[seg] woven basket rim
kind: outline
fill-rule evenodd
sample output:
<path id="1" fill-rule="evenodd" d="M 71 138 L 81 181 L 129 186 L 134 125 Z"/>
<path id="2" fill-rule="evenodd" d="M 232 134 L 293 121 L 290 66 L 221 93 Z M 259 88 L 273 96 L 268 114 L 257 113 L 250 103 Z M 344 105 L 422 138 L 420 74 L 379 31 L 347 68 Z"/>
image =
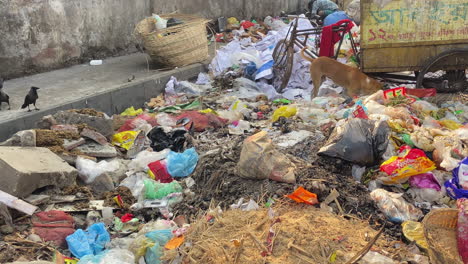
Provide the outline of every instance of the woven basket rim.
<path id="1" fill-rule="evenodd" d="M 141 24 L 141 23 L 146 22 L 152 19 L 152 17 L 147 17 L 140 21 L 137 25 L 135 29 L 135 32 L 139 34 L 141 36 L 146 36 L 156 34 L 163 34 L 167 32 L 173 32 L 171 31 L 181 30 L 190 27 L 197 26 L 201 24 L 206 24 L 211 21 L 205 18 L 192 15 L 178 14 L 161 14 L 159 16 L 165 19 L 170 18 L 183 18 L 190 19 L 183 22 L 185 23 L 178 25 L 174 26 L 163 29 L 156 30 L 156 29 L 150 32 L 142 32 L 137 30 Z"/>

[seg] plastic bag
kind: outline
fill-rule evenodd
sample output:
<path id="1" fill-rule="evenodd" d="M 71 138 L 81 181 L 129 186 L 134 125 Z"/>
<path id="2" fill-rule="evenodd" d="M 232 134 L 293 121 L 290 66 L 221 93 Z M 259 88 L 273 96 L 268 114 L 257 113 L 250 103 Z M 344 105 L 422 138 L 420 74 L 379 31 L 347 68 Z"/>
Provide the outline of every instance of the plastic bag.
<path id="1" fill-rule="evenodd" d="M 424 151 L 417 149 L 413 149 L 408 146 L 404 146 L 400 148 L 400 152 L 399 156 L 394 156 L 380 165 L 380 170 L 384 172 L 390 176 L 390 182 L 404 182 L 411 176 L 425 173 L 436 169 L 435 164 L 430 159 L 426 157 Z"/>
<path id="2" fill-rule="evenodd" d="M 153 18 L 154 18 L 156 22 L 155 25 L 157 30 L 159 30 L 167 28 L 167 20 L 160 17 L 159 15 L 153 14 Z"/>
<path id="3" fill-rule="evenodd" d="M 164 250 L 164 246 L 173 236 L 172 231 L 170 230 L 158 230 L 147 233 L 145 236 L 155 243 L 155 245 L 151 247 L 146 250 L 145 259 L 146 263 L 156 264 L 160 264 L 161 262 L 160 258 L 162 257 Z"/>
<path id="4" fill-rule="evenodd" d="M 120 114 L 120 115 L 125 116 L 135 116 L 139 115 L 143 113 L 143 110 L 141 108 L 137 110 L 132 106 L 132 107 L 127 108 L 125 111 Z"/>
<path id="5" fill-rule="evenodd" d="M 297 202 L 298 203 L 305 203 L 310 205 L 314 205 L 319 203 L 317 197 L 317 195 L 306 190 L 302 187 L 298 187 L 292 194 L 285 196 Z"/>
<path id="6" fill-rule="evenodd" d="M 453 178 L 445 182 L 445 186 L 447 190 L 447 194 L 453 199 L 468 198 L 468 157 L 460 162 L 458 167 L 453 170 L 452 174 Z"/>
<path id="7" fill-rule="evenodd" d="M 123 131 L 125 132 L 118 133 L 113 135 L 112 140 L 112 144 L 128 150 L 132 147 L 136 138 L 140 132 L 141 131 Z"/>
<path id="8" fill-rule="evenodd" d="M 167 170 L 172 177 L 186 177 L 193 173 L 197 165 L 198 161 L 198 155 L 194 148 L 191 148 L 186 150 L 186 151 L 182 153 L 178 153 L 171 151 L 167 158 Z"/>
<path id="9" fill-rule="evenodd" d="M 405 201 L 401 194 L 389 192 L 383 189 L 377 189 L 372 191 L 370 195 L 371 197 L 376 203 L 379 208 L 387 217 L 391 221 L 400 223 L 407 220 L 411 220 L 418 221 L 423 215 L 420 209 L 417 208 Z"/>
<path id="10" fill-rule="evenodd" d="M 149 164 L 156 161 L 161 160 L 166 158 L 170 151 L 169 149 L 165 149 L 159 152 L 149 151 L 146 150 L 139 153 L 138 153 L 134 159 L 132 159 L 128 166 L 129 171 L 130 173 L 129 175 L 136 172 L 146 172 L 148 168 L 148 164 Z"/>
<path id="11" fill-rule="evenodd" d="M 439 183 L 433 174 L 429 172 L 430 173 L 426 173 L 412 176 L 409 178 L 409 182 L 412 187 L 423 188 L 429 188 L 433 189 L 437 191 L 441 191 L 441 187 Z"/>
<path id="12" fill-rule="evenodd" d="M 274 111 L 272 118 L 272 122 L 276 122 L 280 117 L 284 117 L 288 118 L 296 115 L 297 111 L 297 108 L 294 106 L 283 106 Z"/>
<path id="13" fill-rule="evenodd" d="M 184 191 L 183 190 L 182 186 L 176 181 L 172 181 L 171 183 L 160 183 L 150 179 L 146 179 L 144 180 L 145 190 L 145 194 L 144 198 L 153 200 L 156 199 L 161 199 L 172 193 L 176 193 Z"/>
<path id="14" fill-rule="evenodd" d="M 409 221 L 404 221 L 402 224 L 402 230 L 404 235 L 410 242 L 415 241 L 418 246 L 426 250 L 428 249 L 428 245 L 425 237 L 424 234 L 423 226 L 421 222 Z"/>
<path id="15" fill-rule="evenodd" d="M 124 249 L 111 249 L 111 250 L 103 252 L 100 254 L 95 256 L 93 255 L 88 255 L 80 259 L 77 264 L 106 264 L 110 263 L 115 264 L 134 264 L 135 262 L 135 257 L 131 251 Z"/>
<path id="16" fill-rule="evenodd" d="M 186 140 L 185 134 L 188 132 L 184 129 L 175 129 L 168 132 L 167 133 L 163 127 L 155 127 L 148 133 L 147 137 L 151 140 L 151 148 L 155 151 L 161 151 L 165 149 L 170 149 L 174 151 L 179 152 L 183 151 Z"/>
<path id="17" fill-rule="evenodd" d="M 150 127 L 158 125 L 156 120 L 153 116 L 146 114 L 142 114 L 132 119 L 128 120 L 121 126 L 117 132 L 121 132 L 135 130 L 139 130 L 145 127 L 146 126 L 150 126 Z"/>
<path id="18" fill-rule="evenodd" d="M 105 227 L 104 223 L 97 223 L 90 226 L 86 231 L 86 232 L 81 229 L 79 229 L 74 233 L 66 238 L 69 249 L 75 257 L 80 258 L 90 254 L 94 255 L 98 254 L 104 250 L 106 243 L 110 242 L 110 236 Z"/>
<path id="19" fill-rule="evenodd" d="M 166 113 L 160 113 L 156 115 L 156 119 L 158 123 L 160 126 L 164 126 L 171 127 L 176 126 L 176 121 L 177 121 L 175 117 L 170 115 Z"/>
<path id="20" fill-rule="evenodd" d="M 216 115 L 208 113 L 209 114 L 204 114 L 197 111 L 188 111 L 176 117 L 177 121 L 185 118 L 189 120 L 188 124 L 184 127 L 188 130 L 192 125 L 194 131 L 198 132 L 202 132 L 208 129 L 215 129 L 220 128 L 225 126 L 227 120 L 221 118 Z"/>
<path id="21" fill-rule="evenodd" d="M 148 172 L 149 176 L 154 180 L 158 181 L 162 183 L 169 183 L 173 181 L 173 179 L 167 170 L 167 166 L 166 161 L 158 161 L 148 164 L 149 171 L 148 169 Z"/>
<path id="22" fill-rule="evenodd" d="M 337 125 L 328 140 L 324 147 L 319 150 L 318 154 L 338 158 L 357 164 L 367 166 L 372 166 L 378 163 L 387 149 L 389 138 L 389 134 L 390 130 L 386 122 L 376 122 L 364 119 L 350 119 L 342 125 Z"/>
<path id="23" fill-rule="evenodd" d="M 109 162 L 104 160 L 97 163 L 91 160 L 83 158 L 78 156 L 76 162 L 76 167 L 79 172 L 80 178 L 87 184 L 92 183 L 97 177 L 106 172 L 113 172 L 119 170 L 120 166 L 120 162 L 116 159 Z"/>
<path id="24" fill-rule="evenodd" d="M 237 169 L 239 176 L 251 179 L 271 179 L 277 181 L 289 183 L 295 183 L 296 180 L 295 175 L 295 167 L 288 157 L 276 149 L 267 135 L 267 132 L 263 131 L 245 139 L 243 145 L 239 161 L 237 165 Z"/>

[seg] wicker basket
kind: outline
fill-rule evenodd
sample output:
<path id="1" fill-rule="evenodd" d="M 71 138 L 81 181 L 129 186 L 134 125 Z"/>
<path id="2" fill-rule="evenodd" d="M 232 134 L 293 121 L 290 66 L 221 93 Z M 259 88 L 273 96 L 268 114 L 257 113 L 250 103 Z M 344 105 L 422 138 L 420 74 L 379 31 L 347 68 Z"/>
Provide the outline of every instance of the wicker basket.
<path id="1" fill-rule="evenodd" d="M 429 247 L 429 256 L 432 264 L 464 264 L 458 252 L 457 237 L 458 209 L 436 209 L 427 214 L 423 221 L 424 234 L 427 240 Z"/>
<path id="2" fill-rule="evenodd" d="M 208 58 L 208 46 L 206 26 L 208 20 L 194 16 L 180 14 L 160 15 L 164 19 L 174 18 L 183 21 L 183 24 L 170 27 L 160 30 L 156 30 L 155 23 L 155 19 L 151 17 L 143 20 L 136 25 L 135 32 L 142 41 L 147 53 L 155 63 L 166 66 L 175 67 L 179 67 L 203 61 Z"/>

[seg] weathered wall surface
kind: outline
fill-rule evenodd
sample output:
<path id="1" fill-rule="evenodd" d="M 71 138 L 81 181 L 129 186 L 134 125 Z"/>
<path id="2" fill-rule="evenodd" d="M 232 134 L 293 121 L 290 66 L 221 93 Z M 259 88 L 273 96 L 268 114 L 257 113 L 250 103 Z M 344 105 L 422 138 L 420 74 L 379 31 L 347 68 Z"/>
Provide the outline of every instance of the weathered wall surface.
<path id="1" fill-rule="evenodd" d="M 160 13 L 172 12 L 177 10 L 183 13 L 197 13 L 209 18 L 214 18 L 222 16 L 230 17 L 233 16 L 240 18 L 249 18 L 254 17 L 259 18 L 271 15 L 278 15 L 282 11 L 295 11 L 306 6 L 307 0 L 173 0 L 169 1 L 155 0 L 151 0 L 153 11 Z"/>
<path id="2" fill-rule="evenodd" d="M 235 16 L 240 18 L 261 17 L 272 14 L 277 15 L 281 10 L 294 11 L 305 4 L 306 0 L 155 0 L 0 0 L 0 76 L 10 78 L 78 63 L 91 58 L 100 58 L 121 53 L 125 53 L 134 48 L 134 40 L 132 33 L 137 22 L 154 12 L 159 13 L 169 13 L 177 10 L 182 13 L 194 13 L 202 15 L 208 18 L 215 18 L 221 16 Z"/>
<path id="3" fill-rule="evenodd" d="M 12 77 L 31 72 L 55 68 L 78 62 L 80 58 L 115 54 L 122 50 L 126 50 L 133 42 L 131 33 L 136 23 L 150 13 L 150 3 L 146 0 L 31 0 L 0 0 L 0 75 Z"/>

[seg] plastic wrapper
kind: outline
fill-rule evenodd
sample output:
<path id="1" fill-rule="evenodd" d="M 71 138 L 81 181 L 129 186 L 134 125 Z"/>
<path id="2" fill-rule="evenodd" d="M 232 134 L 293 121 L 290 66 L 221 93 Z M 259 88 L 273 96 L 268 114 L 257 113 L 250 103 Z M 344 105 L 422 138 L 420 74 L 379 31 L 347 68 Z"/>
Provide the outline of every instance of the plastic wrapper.
<path id="1" fill-rule="evenodd" d="M 297 108 L 294 106 L 283 106 L 274 111 L 272 118 L 272 122 L 276 122 L 280 117 L 284 117 L 288 118 L 296 115 L 297 111 Z"/>
<path id="2" fill-rule="evenodd" d="M 380 165 L 380 170 L 389 175 L 389 180 L 392 182 L 404 182 L 411 176 L 420 174 L 428 172 L 433 170 L 436 168 L 434 163 L 430 159 L 426 157 L 425 153 L 421 150 L 417 149 L 413 149 L 408 146 L 403 146 L 400 150 L 399 156 L 394 156 Z"/>
<path id="3" fill-rule="evenodd" d="M 376 203 L 378 207 L 387 217 L 390 221 L 400 223 L 409 220 L 418 221 L 423 215 L 420 209 L 417 208 L 405 201 L 402 196 L 404 194 L 400 194 L 389 192 L 383 189 L 377 189 L 372 191 L 370 195 L 371 197 Z"/>
<path id="4" fill-rule="evenodd" d="M 458 213 L 457 232 L 457 240 L 458 250 L 461 257 L 464 263 L 468 263 L 468 231 L 467 233 L 468 227 L 468 199 L 464 198 L 463 199 L 459 199 L 457 202 L 457 206 L 459 211 Z"/>
<path id="5" fill-rule="evenodd" d="M 318 154 L 342 159 L 360 165 L 371 166 L 377 164 L 387 149 L 387 147 L 389 140 L 389 129 L 386 122 L 376 122 L 363 119 L 350 119 L 341 125 L 337 125 L 328 140 L 324 147 L 319 150 Z"/>
<path id="6" fill-rule="evenodd" d="M 153 200 L 154 199 L 161 199 L 172 193 L 178 193 L 183 191 L 183 189 L 181 185 L 176 181 L 174 181 L 170 183 L 160 183 L 150 179 L 146 179 L 144 180 L 145 190 L 145 194 L 144 198 Z"/>
<path id="7" fill-rule="evenodd" d="M 154 242 L 148 238 L 143 235 L 138 235 L 132 242 L 129 247 L 129 249 L 134 255 L 136 260 L 138 260 L 142 257 L 144 257 L 146 253 L 148 248 L 155 246 L 155 242 Z"/>
<path id="8" fill-rule="evenodd" d="M 303 121 L 312 123 L 317 124 L 319 121 L 324 120 L 330 117 L 330 114 L 324 110 L 319 108 L 303 107 L 299 107 L 297 110 L 297 114 Z"/>
<path id="9" fill-rule="evenodd" d="M 94 255 L 90 255 L 86 256 L 79 260 L 77 264 L 106 264 L 110 263 L 115 264 L 134 264 L 135 262 L 135 257 L 131 251 L 124 249 L 112 249 L 108 251 L 107 251 L 95 256 Z"/>
<path id="10" fill-rule="evenodd" d="M 95 255 L 100 253 L 104 250 L 106 243 L 110 242 L 110 236 L 105 227 L 104 223 L 99 223 L 91 225 L 86 231 L 79 229 L 74 233 L 66 238 L 67 243 L 69 249 L 75 257 L 80 258 L 87 255 Z"/>
<path id="11" fill-rule="evenodd" d="M 237 165 L 237 171 L 241 177 L 252 179 L 271 179 L 277 181 L 289 183 L 295 183 L 295 167 L 288 157 L 276 149 L 267 135 L 267 132 L 263 131 L 249 137 L 244 141 L 239 161 Z"/>
<path id="12" fill-rule="evenodd" d="M 447 194 L 453 199 L 468 198 L 468 161 L 467 157 L 460 162 L 458 167 L 453 170 L 452 174 L 453 178 L 445 182 L 445 186 L 447 190 Z"/>
<path id="13" fill-rule="evenodd" d="M 167 158 L 167 170 L 172 177 L 186 177 L 193 173 L 197 165 L 198 161 L 198 155 L 194 148 L 191 148 L 186 150 L 186 151 L 182 153 L 178 153 L 171 151 Z"/>
<path id="14" fill-rule="evenodd" d="M 76 161 L 76 167 L 79 172 L 80 177 L 85 183 L 89 184 L 93 182 L 97 177 L 106 172 L 111 172 L 119 170 L 120 166 L 120 162 L 116 159 L 109 162 L 104 160 L 97 163 L 91 160 L 79 157 L 78 157 Z"/>
<path id="15" fill-rule="evenodd" d="M 297 188 L 292 194 L 285 196 L 293 200 L 298 203 L 305 203 L 310 205 L 314 205 L 319 203 L 318 200 L 317 195 L 306 190 L 302 187 Z"/>
<path id="16" fill-rule="evenodd" d="M 113 135 L 112 140 L 112 144 L 119 147 L 129 150 L 133 145 L 140 131 L 125 131 Z"/>
<path id="17" fill-rule="evenodd" d="M 367 109 L 368 113 L 371 114 L 375 114 L 384 115 L 386 111 L 386 106 L 383 105 L 378 103 L 378 102 L 371 100 L 364 104 Z"/>

